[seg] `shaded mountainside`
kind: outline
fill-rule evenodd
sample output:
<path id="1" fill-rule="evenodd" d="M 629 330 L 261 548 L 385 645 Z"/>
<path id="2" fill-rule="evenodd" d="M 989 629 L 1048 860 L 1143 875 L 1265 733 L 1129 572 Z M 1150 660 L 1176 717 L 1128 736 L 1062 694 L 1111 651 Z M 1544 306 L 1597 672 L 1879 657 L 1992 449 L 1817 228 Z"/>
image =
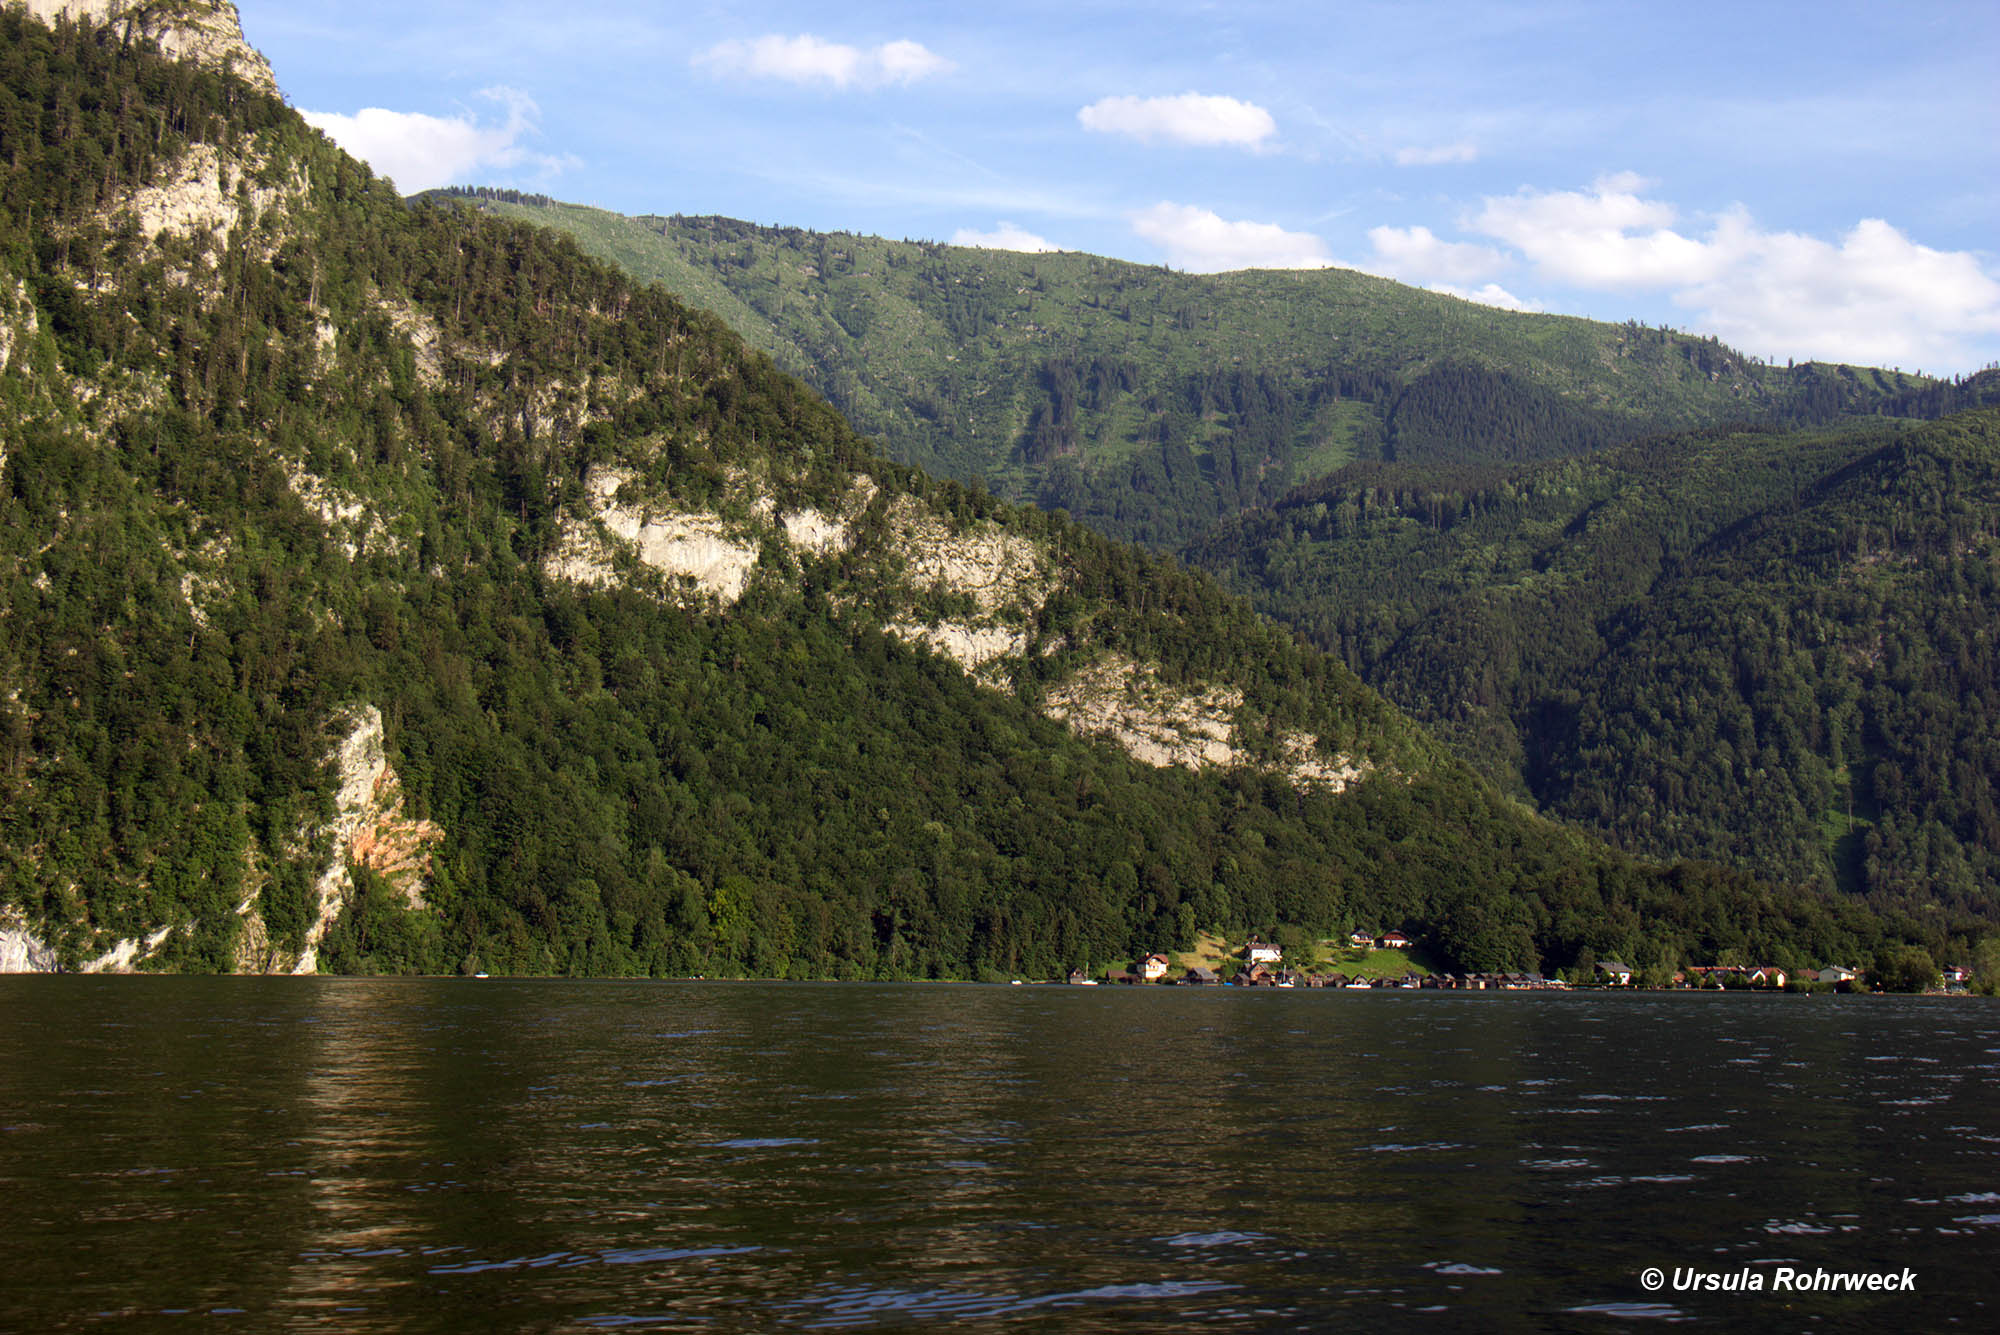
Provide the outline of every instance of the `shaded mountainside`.
<path id="1" fill-rule="evenodd" d="M 714 973 L 805 977 L 1042 975 L 1188 941 L 1199 928 L 1329 930 L 1397 922 L 1425 932 L 1443 959 L 1479 969 L 1565 963 L 1584 950 L 1665 964 L 1732 951 L 1786 963 L 1865 958 L 1886 939 L 1945 945 L 1954 925 L 1902 921 L 1709 866 L 1645 867 L 1506 802 L 1354 677 L 1200 575 L 1071 523 L 884 460 L 826 405 L 707 315 L 592 260 L 558 232 L 401 200 L 269 94 L 104 25 L 43 26 L 9 10 L 0 23 L 0 344 L 0 955 L 44 967 Z"/>
<path id="2" fill-rule="evenodd" d="M 1717 432 L 1639 442 L 1590 457 L 1518 470 L 1352 469 L 1214 531 L 1188 554 L 1355 668 L 1506 787 L 1649 855 L 1714 858 L 1864 892 L 1879 903 L 1995 912 L 2000 901 L 2000 411 L 1985 409 L 1927 424 L 1891 423 L 1809 433 Z M 1986 372 L 1966 388 L 1985 395 L 2000 378 Z"/>
<path id="3" fill-rule="evenodd" d="M 810 383 L 895 458 L 1070 513 L 1109 535 L 1172 550 L 1218 519 L 1265 503 L 1352 460 L 1513 463 L 1582 452 L 1645 433 L 1738 421 L 1801 423 L 1919 406 L 1913 398 L 1938 384 L 1884 371 L 1825 365 L 1771 368 L 1704 337 L 1564 317 L 1506 312 L 1346 270 L 1188 275 L 1080 254 L 1023 254 L 759 226 L 722 218 L 632 217 L 491 190 L 447 192 L 473 208 L 564 228 L 591 252 L 722 316 L 740 335 Z"/>

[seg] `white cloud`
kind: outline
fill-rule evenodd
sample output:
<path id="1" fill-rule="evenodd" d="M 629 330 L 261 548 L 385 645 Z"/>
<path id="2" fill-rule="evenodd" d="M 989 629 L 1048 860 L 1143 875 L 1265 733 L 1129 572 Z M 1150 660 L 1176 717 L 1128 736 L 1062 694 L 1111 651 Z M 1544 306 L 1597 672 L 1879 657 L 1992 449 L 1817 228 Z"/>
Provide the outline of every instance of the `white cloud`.
<path id="1" fill-rule="evenodd" d="M 1426 227 L 1397 228 L 1379 225 L 1367 232 L 1374 251 L 1372 259 L 1359 267 L 1380 275 L 1414 283 L 1473 283 L 1505 270 L 1512 262 L 1509 256 L 1489 246 L 1440 240 Z"/>
<path id="2" fill-rule="evenodd" d="M 1399 166 L 1424 166 L 1471 163 L 1478 159 L 1478 148 L 1470 143 L 1461 142 L 1446 145 L 1405 147 L 1395 151 L 1394 160 Z"/>
<path id="3" fill-rule="evenodd" d="M 958 229 L 952 237 L 951 244 L 957 246 L 1034 253 L 1050 253 L 1061 249 L 1042 237 L 1027 231 L 1016 224 L 1002 219 L 994 231 L 982 232 L 971 229 Z"/>
<path id="4" fill-rule="evenodd" d="M 1794 233 L 1764 231 L 1739 207 L 1708 219 L 1706 231 L 1674 229 L 1678 213 L 1670 204 L 1640 197 L 1645 181 L 1624 174 L 1598 181 L 1589 192 L 1522 192 L 1488 200 L 1467 226 L 1515 247 L 1543 279 L 1604 291 L 1660 290 L 1693 314 L 1695 326 L 1758 355 L 1930 367 L 1965 365 L 1978 359 L 1973 349 L 2000 334 L 2000 282 L 1972 252 L 1943 252 L 1920 245 L 1883 219 L 1863 219 L 1835 242 Z"/>
<path id="5" fill-rule="evenodd" d="M 1622 174 L 1599 179 L 1589 192 L 1534 192 L 1525 189 L 1510 197 L 1488 198 L 1469 227 L 1515 246 L 1547 278 L 1593 289 L 1634 290 L 1713 278 L 1715 257 L 1699 242 L 1671 229 L 1677 215 L 1672 205 L 1641 199 L 1636 192 L 1647 183 L 1634 175 Z"/>
<path id="6" fill-rule="evenodd" d="M 522 142 L 537 134 L 538 107 L 528 96 L 507 88 L 484 89 L 481 96 L 504 104 L 508 112 L 504 125 L 482 127 L 470 113 L 448 118 L 369 107 L 351 116 L 337 113 L 302 111 L 304 118 L 407 195 L 454 183 L 469 183 L 478 172 L 531 165 L 546 175 L 575 164 L 573 159 L 530 152 Z"/>
<path id="7" fill-rule="evenodd" d="M 1456 297 L 1476 303 L 1519 312 L 1537 312 L 1543 309 L 1538 303 L 1521 298 L 1493 283 L 1487 283 L 1477 288 L 1469 289 L 1446 283 L 1428 284 L 1428 290 Z"/>
<path id="8" fill-rule="evenodd" d="M 718 74 L 777 80 L 802 85 L 825 84 L 840 89 L 853 87 L 870 88 L 896 84 L 905 85 L 953 70 L 956 65 L 914 41 L 900 40 L 864 49 L 804 34 L 789 37 L 773 34 L 750 40 L 725 41 L 696 56 L 693 63 Z"/>
<path id="9" fill-rule="evenodd" d="M 1334 263 L 1323 242 L 1313 234 L 1288 231 L 1274 224 L 1245 221 L 1228 221 L 1213 212 L 1193 206 L 1163 202 L 1133 216 L 1132 221 L 1136 234 L 1166 250 L 1168 264 L 1190 272 L 1217 272 L 1249 268 L 1323 268 Z"/>
<path id="10" fill-rule="evenodd" d="M 887 82 L 907 84 L 923 78 L 950 73 L 955 67 L 954 63 L 930 51 L 919 43 L 907 40 L 899 40 L 877 47 L 870 55 Z"/>
<path id="11" fill-rule="evenodd" d="M 1744 213 L 1725 214 L 1707 243 L 1724 261 L 1715 277 L 1674 293 L 1676 303 L 1696 312 L 1699 325 L 1731 344 L 1768 356 L 1792 356 L 1934 369 L 1973 362 L 1971 342 L 2000 336 L 2000 284 L 1970 252 L 1941 252 L 1916 243 L 1883 219 L 1864 219 L 1835 243 L 1792 233 L 1761 233 Z"/>
<path id="12" fill-rule="evenodd" d="M 1078 111 L 1078 121 L 1088 131 L 1128 135 L 1147 143 L 1163 140 L 1198 146 L 1231 146 L 1256 148 L 1276 132 L 1276 125 L 1268 110 L 1230 97 L 1201 95 L 1192 92 L 1178 96 L 1146 98 L 1127 96 L 1105 98 Z"/>

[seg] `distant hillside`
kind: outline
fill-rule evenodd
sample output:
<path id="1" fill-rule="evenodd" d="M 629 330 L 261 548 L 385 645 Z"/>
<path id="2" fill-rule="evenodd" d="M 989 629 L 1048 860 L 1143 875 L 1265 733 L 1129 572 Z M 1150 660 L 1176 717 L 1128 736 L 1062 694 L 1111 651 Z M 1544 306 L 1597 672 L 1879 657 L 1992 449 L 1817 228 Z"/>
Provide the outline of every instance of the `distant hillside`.
<path id="1" fill-rule="evenodd" d="M 884 460 L 821 401 L 710 317 L 587 258 L 556 232 L 404 201 L 258 88 L 94 22 L 48 28 L 8 9 L 0 17 L 0 343 L 0 958 L 22 967 L 986 977 L 1047 974 L 1189 943 L 1200 929 L 1317 932 L 1393 923 L 1421 931 L 1442 960 L 1479 968 L 1564 964 L 1585 950 L 1666 965 L 1731 950 L 1788 964 L 1866 957 L 1886 941 L 1948 945 L 1954 927 L 1903 921 L 1715 867 L 1643 865 L 1509 804 L 1351 674 L 1198 575 L 1074 524 Z"/>
<path id="2" fill-rule="evenodd" d="M 1578 453 L 1645 433 L 1739 420 L 1797 424 L 1874 411 L 1935 384 L 1884 371 L 1833 366 L 1769 367 L 1710 340 L 1641 327 L 1502 311 L 1346 270 L 1188 275 L 1079 254 L 1030 255 L 750 225 L 722 218 L 632 218 L 499 191 L 456 196 L 474 208 L 566 229 L 590 252 L 719 315 L 742 336 L 807 381 L 896 458 L 1072 514 L 1109 535 L 1174 549 L 1218 518 L 1261 505 L 1350 461 L 1517 462 Z"/>
<path id="3" fill-rule="evenodd" d="M 1514 469 L 1353 468 L 1216 529 L 1187 553 L 1363 674 L 1509 789 L 1649 855 L 1715 858 L 1864 892 L 1879 903 L 2000 909 L 2000 410 L 1985 409 L 1925 425 L 1888 423 L 1806 433 L 1716 432 L 1644 441 L 1583 458 Z M 1989 394 L 2000 377 L 1988 372 L 1964 388 L 1969 396 Z"/>

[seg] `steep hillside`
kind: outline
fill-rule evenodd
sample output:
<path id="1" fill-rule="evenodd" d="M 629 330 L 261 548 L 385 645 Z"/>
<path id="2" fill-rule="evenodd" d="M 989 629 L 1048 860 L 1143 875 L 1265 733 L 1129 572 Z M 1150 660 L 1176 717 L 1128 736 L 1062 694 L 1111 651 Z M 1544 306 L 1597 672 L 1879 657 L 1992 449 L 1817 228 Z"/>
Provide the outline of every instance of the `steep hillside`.
<path id="1" fill-rule="evenodd" d="M 1887 400 L 1931 385 L 1889 372 L 1834 366 L 1768 367 L 1709 340 L 1643 327 L 1501 311 L 1346 270 L 1187 275 L 1079 254 L 1032 255 L 761 227 L 721 218 L 634 218 L 488 190 L 456 196 L 469 207 L 564 228 L 593 253 L 722 316 L 737 332 L 807 381 L 896 458 L 1068 512 L 1111 535 L 1174 549 L 1218 518 L 1273 501 L 1290 488 L 1354 460 L 1501 463 L 1575 454 L 1648 432 L 1736 421 L 1808 422 L 1881 409 Z"/>
<path id="2" fill-rule="evenodd" d="M 245 41 L 234 0 L 5 0 L 5 6 L 18 8 L 50 25 L 69 22 L 111 27 L 120 41 L 152 40 L 164 54 L 233 75 L 262 93 L 278 94 L 275 76 L 264 56 Z"/>
<path id="3" fill-rule="evenodd" d="M 1893 424 L 1805 434 L 1723 433 L 1648 441 L 1579 460 L 1514 471 L 1353 469 L 1218 529 L 1190 552 L 1431 724 L 1498 782 L 1652 855 L 1711 857 L 1867 892 L 1881 902 L 2000 909 L 2000 748 L 2000 413 L 1988 408 L 1925 425 Z"/>
<path id="4" fill-rule="evenodd" d="M 1643 867 L 1505 803 L 1354 677 L 1199 576 L 1070 523 L 883 460 L 828 407 L 714 320 L 587 258 L 555 232 L 402 201 L 261 89 L 105 24 L 45 26 L 9 9 L 0 26 L 0 280 L 0 957 L 38 967 L 732 973 L 799 977 L 1042 974 L 1187 940 L 1202 927 L 1312 930 L 1394 922 L 1424 930 L 1442 956 L 1478 968 L 1564 962 L 1585 949 L 1669 962 L 1732 949 L 1782 962 L 1864 957 L 1885 938 L 1944 935 L 1711 868 Z"/>

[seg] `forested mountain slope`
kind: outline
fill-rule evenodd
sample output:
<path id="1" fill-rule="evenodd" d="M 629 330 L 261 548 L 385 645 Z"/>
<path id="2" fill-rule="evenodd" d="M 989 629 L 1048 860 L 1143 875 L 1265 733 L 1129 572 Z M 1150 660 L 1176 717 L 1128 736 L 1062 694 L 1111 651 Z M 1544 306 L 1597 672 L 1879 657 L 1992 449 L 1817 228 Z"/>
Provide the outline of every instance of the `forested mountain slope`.
<path id="1" fill-rule="evenodd" d="M 1944 945 L 1964 924 L 1897 920 L 1713 867 L 1645 867 L 1507 803 L 1349 673 L 1198 575 L 1069 522 L 885 461 L 818 398 L 707 316 L 593 261 L 556 232 L 403 201 L 261 88 L 94 22 L 46 27 L 11 8 L 0 17 L 0 458 L 0 953 L 34 967 L 728 973 L 807 977 L 1044 974 L 1185 941 L 1201 926 L 1314 931 L 1395 923 L 1422 930 L 1444 960 L 1478 968 L 1563 964 L 1584 949 L 1670 963 L 1730 951 L 1786 963 L 1865 958 L 1885 939 Z"/>
<path id="2" fill-rule="evenodd" d="M 1354 460 L 1502 463 L 1574 454 L 1650 432 L 1739 421 L 1802 423 L 1876 411 L 1938 384 L 1885 371 L 1825 365 L 1771 368 L 1711 340 L 1642 327 L 1498 310 L 1346 270 L 1188 275 L 1080 254 L 1024 254 L 765 227 L 720 218 L 628 217 L 501 192 L 456 192 L 469 207 L 565 228 L 587 249 L 720 315 L 741 335 L 813 385 L 896 458 L 1071 513 L 1109 535 L 1175 549 L 1218 518 L 1276 500 L 1289 489 Z"/>
<path id="3" fill-rule="evenodd" d="M 1656 855 L 1716 858 L 1867 892 L 1876 902 L 1995 909 L 2000 890 L 2000 412 L 1988 408 L 1927 424 L 1896 423 L 1807 433 L 1717 432 L 1644 441 L 1584 458 L 1516 470 L 1351 469 L 1219 528 L 1188 553 L 1346 662 L 1434 728 L 1497 781 L 1632 848 Z"/>

